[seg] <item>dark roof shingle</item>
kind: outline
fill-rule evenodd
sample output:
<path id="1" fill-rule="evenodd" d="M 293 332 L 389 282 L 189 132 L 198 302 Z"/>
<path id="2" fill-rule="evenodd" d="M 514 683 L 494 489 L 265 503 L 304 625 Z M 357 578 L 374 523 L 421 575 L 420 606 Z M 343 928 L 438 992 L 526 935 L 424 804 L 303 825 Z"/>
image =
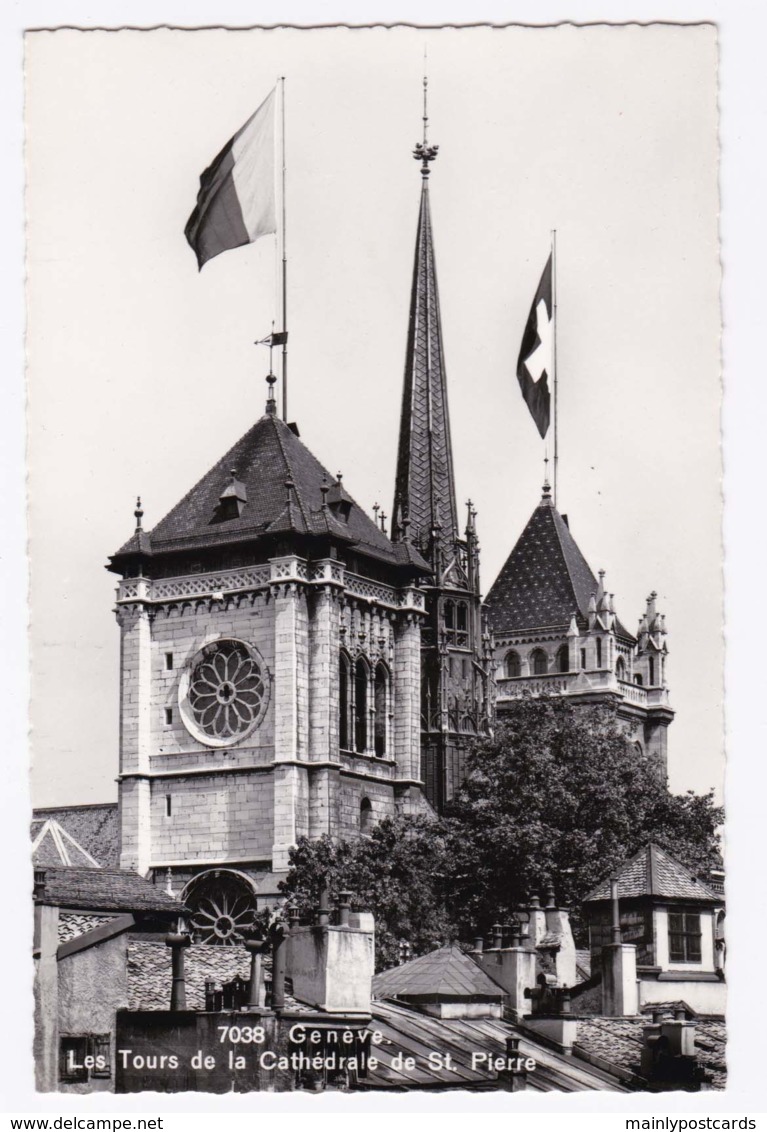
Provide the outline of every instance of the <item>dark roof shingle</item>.
<path id="1" fill-rule="evenodd" d="M 490 624 L 495 633 L 500 634 L 527 629 L 568 625 L 574 612 L 583 619 L 588 615 L 589 598 L 598 591 L 598 582 L 571 534 L 568 526 L 546 494 L 536 508 L 490 590 L 486 602 Z M 616 629 L 620 635 L 633 641 L 633 636 L 617 621 Z"/>
<path id="2" fill-rule="evenodd" d="M 46 867 L 44 893 L 42 899 L 45 904 L 91 911 L 181 911 L 182 906 L 180 902 L 166 893 L 163 888 L 128 870 L 73 867 Z"/>
<path id="3" fill-rule="evenodd" d="M 31 833 L 33 840 L 40 832 L 45 821 L 55 821 L 102 867 L 117 867 L 119 863 L 119 824 L 117 803 L 40 808 L 33 810 Z M 39 865 L 61 863 L 53 859 L 56 854 L 50 854 L 49 861 L 47 850 L 43 850 L 44 860 L 36 861 Z"/>
<path id="4" fill-rule="evenodd" d="M 440 948 L 376 975 L 373 980 L 373 993 L 376 998 L 432 996 L 436 999 L 449 1000 L 478 996 L 502 999 L 504 992 L 456 943 Z"/>
<path id="5" fill-rule="evenodd" d="M 721 904 L 722 899 L 667 852 L 653 844 L 649 844 L 617 870 L 619 898 L 641 897 L 647 895 L 654 895 L 668 898 L 701 900 Z M 610 878 L 607 877 L 586 896 L 584 903 L 610 899 Z"/>

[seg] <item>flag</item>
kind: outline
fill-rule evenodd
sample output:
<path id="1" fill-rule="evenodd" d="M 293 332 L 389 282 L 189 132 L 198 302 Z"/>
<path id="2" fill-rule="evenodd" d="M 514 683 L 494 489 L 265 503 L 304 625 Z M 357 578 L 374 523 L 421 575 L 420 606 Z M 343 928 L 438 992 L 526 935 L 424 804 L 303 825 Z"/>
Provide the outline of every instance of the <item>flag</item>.
<path id="1" fill-rule="evenodd" d="M 186 225 L 185 235 L 196 256 L 200 270 L 209 259 L 225 251 L 256 241 L 260 237 L 277 231 L 275 195 L 275 93 L 273 89 L 254 114 L 226 145 L 201 176 L 196 206 Z"/>
<path id="2" fill-rule="evenodd" d="M 272 347 L 280 345 L 286 345 L 288 340 L 288 331 L 281 331 L 279 332 L 273 332 L 262 340 L 258 340 L 255 344 L 263 344 Z"/>
<path id="3" fill-rule="evenodd" d="M 545 437 L 550 421 L 550 392 L 548 384 L 548 377 L 552 364 L 552 345 L 554 329 L 552 299 L 552 258 L 550 254 L 538 286 L 523 335 L 517 365 L 517 374 L 523 397 L 536 424 L 541 437 Z"/>

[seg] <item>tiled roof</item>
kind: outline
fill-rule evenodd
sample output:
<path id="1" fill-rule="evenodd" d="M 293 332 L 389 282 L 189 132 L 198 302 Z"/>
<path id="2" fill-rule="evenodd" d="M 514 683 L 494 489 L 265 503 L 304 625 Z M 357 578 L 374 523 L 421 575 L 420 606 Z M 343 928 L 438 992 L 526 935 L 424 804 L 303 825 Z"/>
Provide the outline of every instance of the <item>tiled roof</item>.
<path id="1" fill-rule="evenodd" d="M 721 903 L 721 896 L 717 896 L 712 890 L 664 850 L 653 844 L 649 844 L 617 870 L 619 898 L 624 898 L 654 895 L 667 898 L 700 900 Z M 606 878 L 586 896 L 584 903 L 610 899 L 610 876 Z"/>
<path id="2" fill-rule="evenodd" d="M 54 822 L 101 866 L 107 867 L 119 866 L 119 824 L 117 803 L 39 808 L 33 811 L 31 829 L 32 841 L 40 834 L 46 821 Z M 62 863 L 59 851 L 46 836 L 41 843 L 41 860 L 35 859 L 35 863 L 41 865 Z M 72 864 L 86 864 L 86 859 L 72 860 Z"/>
<path id="3" fill-rule="evenodd" d="M 589 949 L 576 949 L 575 955 L 576 957 L 576 971 L 581 981 L 585 981 L 591 978 L 591 954 Z"/>
<path id="4" fill-rule="evenodd" d="M 606 1060 L 630 1072 L 639 1074 L 642 1043 L 642 1028 L 648 1024 L 647 1017 L 638 1017 L 634 1019 L 617 1018 L 580 1019 L 578 1025 L 577 1046 L 589 1053 Z M 712 1074 L 712 1086 L 717 1089 L 724 1089 L 726 1082 L 726 1033 L 724 1023 L 711 1019 L 697 1019 L 696 1024 L 696 1055 L 701 1066 Z"/>
<path id="5" fill-rule="evenodd" d="M 600 1090 L 627 1091 L 619 1079 L 575 1057 L 567 1056 L 539 1043 L 528 1033 L 522 1033 L 513 1024 L 497 1019 L 441 1019 L 428 1016 L 404 1006 L 387 1002 L 373 1001 L 373 1027 L 382 1034 L 382 1043 L 375 1046 L 376 1068 L 369 1071 L 364 1087 L 375 1089 L 401 1088 L 498 1088 L 498 1073 L 494 1070 L 472 1062 L 472 1055 L 485 1053 L 497 1058 L 506 1054 L 506 1038 L 520 1036 L 519 1055 L 535 1059 L 536 1067 L 527 1077 L 527 1089 L 538 1092 L 557 1091 L 570 1092 Z M 450 1053 L 450 1068 L 438 1067 L 435 1061 L 428 1061 L 431 1053 L 444 1055 Z M 405 1068 L 404 1058 L 413 1058 L 414 1068 Z"/>
<path id="6" fill-rule="evenodd" d="M 113 920 L 114 916 L 108 913 L 100 914 L 66 912 L 62 910 L 58 922 L 58 943 L 68 942 L 85 934 Z"/>
<path id="7" fill-rule="evenodd" d="M 127 960 L 129 1010 L 168 1010 L 171 990 L 171 950 L 163 940 L 144 940 L 133 937 L 129 940 Z M 219 946 L 204 944 L 192 944 L 184 949 L 184 966 L 187 1007 L 191 1010 L 205 1010 L 205 982 L 211 980 L 218 986 L 230 982 L 237 976 L 248 980 L 250 972 L 250 956 L 242 946 Z M 292 1012 L 310 1013 L 311 1009 L 288 993 L 285 997 L 286 1008 Z M 262 973 L 268 987 L 271 980 L 272 960 L 270 954 L 262 958 Z"/>
<path id="8" fill-rule="evenodd" d="M 435 1000 L 447 1001 L 477 996 L 501 1000 L 504 992 L 478 965 L 455 944 L 450 944 L 376 975 L 373 980 L 373 995 L 378 998 L 405 997 L 430 997 Z"/>
<path id="9" fill-rule="evenodd" d="M 54 819 L 49 819 L 43 822 L 33 822 L 33 833 L 32 858 L 35 866 L 60 865 L 67 866 L 71 865 L 96 868 L 100 867 L 99 862 L 93 857 Z"/>
<path id="10" fill-rule="evenodd" d="M 178 900 L 167 895 L 161 886 L 153 884 L 137 874 L 117 869 L 102 869 L 75 867 L 46 867 L 43 902 L 50 905 L 92 911 L 180 911 L 182 906 Z"/>
<path id="11" fill-rule="evenodd" d="M 568 625 L 574 612 L 582 618 L 587 616 L 590 596 L 598 591 L 598 582 L 571 534 L 567 524 L 553 505 L 546 494 L 535 510 L 490 590 L 485 602 L 491 627 L 497 635 L 527 629 Z M 633 641 L 633 636 L 618 622 L 615 628 L 620 635 Z"/>
<path id="12" fill-rule="evenodd" d="M 148 544 L 152 554 L 206 548 L 292 531 L 300 535 L 329 535 L 371 557 L 394 564 L 406 564 L 406 559 L 370 517 L 343 490 L 343 498 L 351 503 L 347 522 L 323 506 L 323 484 L 330 488 L 335 481 L 287 424 L 268 411 L 248 431 L 145 537 L 144 553 Z M 222 509 L 221 496 L 232 481 L 233 470 L 246 498 L 239 515 Z M 135 536 L 113 557 L 113 568 L 119 568 L 121 558 L 139 552 Z M 418 568 L 428 573 L 428 565 L 419 559 Z"/>

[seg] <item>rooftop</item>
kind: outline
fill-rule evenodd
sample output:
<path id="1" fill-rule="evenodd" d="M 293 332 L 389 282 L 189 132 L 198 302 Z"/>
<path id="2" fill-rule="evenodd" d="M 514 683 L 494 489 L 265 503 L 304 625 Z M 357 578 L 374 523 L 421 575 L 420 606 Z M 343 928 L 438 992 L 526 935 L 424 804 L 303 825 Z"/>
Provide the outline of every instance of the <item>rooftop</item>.
<path id="1" fill-rule="evenodd" d="M 376 975 L 373 980 L 373 995 L 377 998 L 392 998 L 399 997 L 434 1001 L 464 999 L 493 999 L 500 1001 L 504 994 L 503 989 L 496 983 L 455 943 L 440 948 Z"/>
<path id="2" fill-rule="evenodd" d="M 42 865 L 70 864 L 87 865 L 89 857 L 98 867 L 117 867 L 119 863 L 119 833 L 118 810 L 116 803 L 38 808 L 32 811 L 31 834 L 33 844 L 39 839 L 33 855 L 35 864 Z M 49 823 L 48 829 L 44 830 L 45 823 Z"/>
<path id="3" fill-rule="evenodd" d="M 619 899 L 652 895 L 675 899 L 689 899 L 720 903 L 723 899 L 667 852 L 656 845 L 650 843 L 617 870 Z M 584 903 L 610 899 L 610 877 L 606 877 L 586 897 Z"/>
<path id="4" fill-rule="evenodd" d="M 491 627 L 497 635 L 527 629 L 568 625 L 574 613 L 582 619 L 587 618 L 590 597 L 598 592 L 599 584 L 570 532 L 569 525 L 556 509 L 548 492 L 544 491 L 543 498 L 536 508 L 490 590 L 485 602 Z M 620 636 L 633 642 L 634 638 L 616 618 L 616 630 Z"/>
<path id="5" fill-rule="evenodd" d="M 393 566 L 408 566 L 417 573 L 429 573 L 429 566 L 409 547 L 394 544 L 350 496 L 339 478 L 331 475 L 300 440 L 296 431 L 268 410 L 149 533 L 138 529 L 111 560 L 109 568 L 119 573 L 126 561 L 139 556 L 151 557 L 171 552 L 199 550 L 288 534 L 329 539 Z"/>
<path id="6" fill-rule="evenodd" d="M 66 908 L 93 911 L 152 912 L 179 912 L 182 907 L 179 901 L 169 895 L 160 887 L 138 875 L 125 870 L 93 868 L 74 866 L 46 866 L 42 903 Z"/>

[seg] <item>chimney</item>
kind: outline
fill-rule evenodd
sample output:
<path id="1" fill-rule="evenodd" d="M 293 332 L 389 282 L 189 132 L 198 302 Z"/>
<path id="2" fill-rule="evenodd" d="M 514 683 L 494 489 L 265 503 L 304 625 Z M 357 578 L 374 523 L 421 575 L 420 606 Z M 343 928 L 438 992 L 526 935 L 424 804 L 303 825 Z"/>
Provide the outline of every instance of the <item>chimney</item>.
<path id="1" fill-rule="evenodd" d="M 317 923 L 313 925 L 296 925 L 285 940 L 285 957 L 282 974 L 283 982 L 285 973 L 292 979 L 292 994 L 300 1001 L 328 1013 L 369 1013 L 374 969 L 374 923 L 370 913 L 349 914 L 349 892 L 341 892 L 339 896 L 339 924 L 329 924 L 328 900 L 324 892 Z M 277 952 L 275 952 L 274 982 L 276 986 L 278 974 Z M 405 957 L 405 947 L 400 953 Z"/>
<path id="2" fill-rule="evenodd" d="M 617 875 L 610 880 L 611 902 L 611 932 L 612 942 L 602 948 L 602 1012 L 605 1017 L 635 1016 L 639 1008 L 636 963 L 636 946 L 623 943 L 620 924 L 619 887 Z"/>
<path id="3" fill-rule="evenodd" d="M 187 1007 L 186 999 L 184 949 L 192 944 L 189 933 L 183 930 L 183 920 L 179 918 L 176 932 L 170 933 L 165 938 L 166 946 L 171 947 L 172 980 L 170 1006 L 171 1011 L 185 1011 Z"/>
<path id="4" fill-rule="evenodd" d="M 33 897 L 34 901 L 42 901 L 45 895 L 46 889 L 46 870 L 41 868 L 34 868 Z"/>
<path id="5" fill-rule="evenodd" d="M 251 961 L 247 1003 L 246 1010 L 255 1010 L 265 1005 L 264 985 L 262 975 L 262 956 L 267 942 L 259 937 L 245 940 L 245 949 L 249 952 Z"/>

